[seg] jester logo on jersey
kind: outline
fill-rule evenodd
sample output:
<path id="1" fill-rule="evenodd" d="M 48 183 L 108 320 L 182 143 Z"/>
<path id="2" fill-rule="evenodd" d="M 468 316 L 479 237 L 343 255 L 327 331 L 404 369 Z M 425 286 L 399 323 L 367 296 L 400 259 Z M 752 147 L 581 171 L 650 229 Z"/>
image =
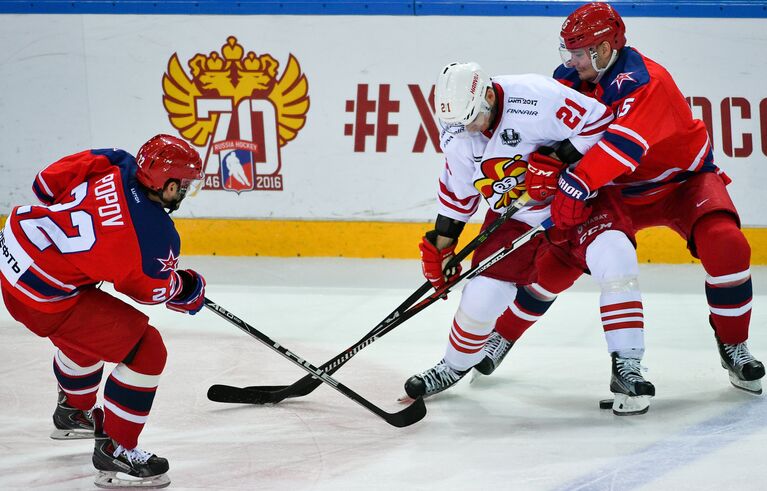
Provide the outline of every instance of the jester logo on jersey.
<path id="1" fill-rule="evenodd" d="M 522 159 L 522 155 L 518 154 L 511 158 L 495 158 L 482 161 L 481 168 L 483 178 L 477 179 L 474 183 L 475 187 L 495 210 L 509 206 L 515 200 L 526 190 L 523 176 L 527 167 L 527 162 Z"/>
<path id="2" fill-rule="evenodd" d="M 204 180 L 202 189 L 242 192 L 256 190 L 283 190 L 280 149 L 295 138 L 304 125 L 310 104 L 307 80 L 297 60 L 290 54 L 284 71 L 279 75 L 280 63 L 269 54 L 256 55 L 252 50 L 247 53 L 234 36 L 229 36 L 220 53 L 214 51 L 207 55 L 198 53 L 187 62 L 191 76 L 184 72 L 176 52 L 170 58 L 167 71 L 163 77 L 163 102 L 171 123 L 181 134 L 195 146 L 204 147 Z"/>

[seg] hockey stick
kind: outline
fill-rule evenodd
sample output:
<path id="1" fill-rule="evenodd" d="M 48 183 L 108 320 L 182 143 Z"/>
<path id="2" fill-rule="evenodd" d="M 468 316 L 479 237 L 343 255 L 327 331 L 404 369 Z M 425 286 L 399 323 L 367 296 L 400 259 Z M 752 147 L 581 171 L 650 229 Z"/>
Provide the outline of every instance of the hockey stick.
<path id="1" fill-rule="evenodd" d="M 393 413 L 389 413 L 383 410 L 333 378 L 323 370 L 314 366 L 307 361 L 276 342 L 244 321 L 209 299 L 205 297 L 204 302 L 205 306 L 240 329 L 304 370 L 308 372 L 319 380 L 329 385 L 342 394 L 380 417 L 393 426 L 398 427 L 405 427 L 420 421 L 426 414 L 426 409 L 423 399 L 419 398 L 412 404 L 403 410 Z"/>
<path id="2" fill-rule="evenodd" d="M 362 349 L 421 311 L 449 292 L 454 286 L 464 279 L 474 278 L 503 259 L 539 234 L 552 226 L 551 219 L 547 220 L 515 239 L 510 246 L 499 250 L 476 266 L 463 273 L 454 281 L 433 293 L 428 297 L 404 312 L 387 324 L 383 324 L 340 355 L 323 366 L 330 366 L 326 373 L 332 373 Z M 208 394 L 208 399 L 219 402 L 225 402 L 259 404 L 276 403 L 288 397 L 297 397 L 308 394 L 321 384 L 318 380 L 312 380 L 312 376 L 306 376 L 290 386 L 252 386 L 243 388 L 217 384 L 210 387 Z"/>
<path id="3" fill-rule="evenodd" d="M 270 403 L 277 403 L 286 398 L 301 397 L 309 394 L 322 383 L 314 376 L 306 376 L 288 386 L 253 386 L 241 388 L 220 384 L 215 384 L 210 387 L 207 395 L 210 400 L 218 402 L 249 403 L 261 404 Z M 398 325 L 406 320 L 401 318 L 405 311 L 432 289 L 431 282 L 427 281 L 421 286 L 374 328 L 364 336 L 354 345 L 319 367 L 330 375 L 337 370 L 359 351 L 375 340 L 375 334 L 387 327 Z M 456 254 L 446 265 L 445 270 L 455 267 L 482 244 L 486 241 L 489 236 L 518 211 L 524 207 L 531 198 L 526 191 L 494 221 Z M 254 400 L 254 394 L 244 393 L 245 390 L 258 391 L 261 395 L 262 399 Z M 434 302 L 430 302 L 423 307 L 430 305 Z M 442 295 L 448 293 L 444 291 Z"/>

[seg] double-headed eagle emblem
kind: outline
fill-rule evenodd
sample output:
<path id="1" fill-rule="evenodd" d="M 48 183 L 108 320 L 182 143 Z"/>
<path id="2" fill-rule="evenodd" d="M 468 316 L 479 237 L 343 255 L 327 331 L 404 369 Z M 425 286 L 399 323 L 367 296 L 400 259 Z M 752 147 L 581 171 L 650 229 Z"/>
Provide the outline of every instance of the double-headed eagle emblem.
<path id="1" fill-rule="evenodd" d="M 247 55 L 235 36 L 229 36 L 220 53 L 214 51 L 207 55 L 199 53 L 188 61 L 191 77 L 186 74 L 175 52 L 171 57 L 162 81 L 164 93 L 163 102 L 171 123 L 181 135 L 195 145 L 201 147 L 209 144 L 221 114 L 214 111 L 201 117 L 197 103 L 197 99 L 230 98 L 234 108 L 244 98 L 269 99 L 275 108 L 279 147 L 283 146 L 295 138 L 305 124 L 310 103 L 308 95 L 308 83 L 295 57 L 291 54 L 282 75 L 278 80 L 279 63 L 269 54 L 257 55 L 251 50 Z"/>

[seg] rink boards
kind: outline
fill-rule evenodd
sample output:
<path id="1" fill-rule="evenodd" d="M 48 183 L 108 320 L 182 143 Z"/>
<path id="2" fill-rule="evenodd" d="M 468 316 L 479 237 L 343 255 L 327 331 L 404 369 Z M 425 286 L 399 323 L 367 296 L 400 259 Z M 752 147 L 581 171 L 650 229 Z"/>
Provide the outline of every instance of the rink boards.
<path id="1" fill-rule="evenodd" d="M 329 11 L 289 11 L 295 15 L 233 15 L 244 11 L 212 11 L 233 2 L 198 2 L 197 15 L 177 15 L 184 10 L 151 10 L 164 2 L 35 2 L 4 2 L 0 12 L 28 12 L 0 14 L 0 38 L 7 60 L 0 67 L 4 87 L 2 144 L 0 151 L 0 216 L 14 205 L 35 202 L 30 185 L 39 169 L 60 157 L 87 148 L 119 147 L 134 152 L 152 134 L 162 132 L 183 136 L 198 148 L 205 162 L 204 184 L 177 214 L 186 254 L 376 257 L 417 257 L 417 242 L 436 214 L 437 178 L 445 163 L 438 147 L 438 126 L 433 114 L 433 84 L 440 67 L 454 60 L 476 60 L 490 73 L 550 73 L 558 62 L 558 31 L 569 2 L 464 2 L 452 3 L 414 2 L 407 14 L 381 9 L 398 9 L 408 2 L 366 2 L 372 15 L 359 15 L 352 2 L 305 3 L 305 9 L 326 5 Z M 710 129 L 717 164 L 734 180 L 729 188 L 753 248 L 755 263 L 764 263 L 766 217 L 761 208 L 762 183 L 767 181 L 767 94 L 764 90 L 767 66 L 763 61 L 765 2 L 742 4 L 706 1 L 696 10 L 683 2 L 615 3 L 627 16 L 629 43 L 670 69 L 693 111 Z M 642 261 L 689 262 L 684 245 L 672 232 L 651 230 L 639 235 Z M 448 41 L 465 32 L 482 32 L 482 44 Z M 499 14 L 500 4 L 519 15 Z M 189 8 L 190 2 L 178 2 L 173 9 Z M 726 19 L 712 17 L 716 6 Z M 281 2 L 287 8 L 296 8 L 297 2 Z M 259 3 L 237 2 L 252 9 Z"/>

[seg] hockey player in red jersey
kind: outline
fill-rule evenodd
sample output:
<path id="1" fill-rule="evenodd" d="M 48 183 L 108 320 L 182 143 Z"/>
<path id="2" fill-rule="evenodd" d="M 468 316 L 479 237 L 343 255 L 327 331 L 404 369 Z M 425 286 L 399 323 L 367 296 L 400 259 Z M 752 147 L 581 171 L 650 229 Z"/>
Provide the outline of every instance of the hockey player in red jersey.
<path id="1" fill-rule="evenodd" d="M 116 290 L 143 304 L 164 304 L 170 309 L 195 315 L 203 306 L 205 282 L 196 271 L 178 269 L 180 240 L 169 213 L 177 209 L 191 183 L 203 176 L 199 154 L 183 140 L 169 135 L 157 135 L 143 145 L 135 157 L 119 149 L 90 150 L 67 156 L 43 169 L 37 176 L 32 188 L 43 205 L 15 206 L 0 233 L 0 284 L 5 305 L 11 315 L 38 336 L 49 338 L 58 349 L 52 363 L 59 390 L 58 404 L 54 414 L 54 439 L 96 438 L 93 463 L 99 472 L 95 482 L 100 487 L 142 486 L 161 487 L 169 484 L 167 460 L 137 448 L 138 438 L 148 417 L 166 358 L 166 350 L 161 336 L 142 312 L 98 288 L 100 282 L 111 282 Z M 105 361 L 117 364 L 104 385 L 104 409 L 95 406 Z M 121 479 L 117 473 L 129 474 L 130 479 Z"/>
<path id="2" fill-rule="evenodd" d="M 484 227 L 491 223 L 526 190 L 526 177 L 547 165 L 556 167 L 555 176 L 562 162 L 541 153 L 541 147 L 555 147 L 562 161 L 575 162 L 598 141 L 613 117 L 605 106 L 546 77 L 531 74 L 488 77 L 476 63 L 455 63 L 445 67 L 438 78 L 435 93 L 436 112 L 443 126 L 441 145 L 446 161 L 439 180 L 438 213 L 434 229 L 423 237 L 420 246 L 424 276 L 438 289 L 447 281 L 442 269 L 454 253 L 457 240 L 466 222 L 477 210 L 483 198 L 489 205 Z M 463 290 L 459 307 L 453 319 L 444 357 L 437 365 L 408 379 L 404 387 L 409 397 L 430 396 L 451 387 L 483 358 L 483 346 L 490 335 L 497 318 L 517 297 L 530 315 L 542 315 L 551 303 L 545 300 L 549 288 L 558 288 L 557 278 L 534 283 L 536 270 L 550 267 L 546 262 L 534 264 L 541 240 L 529 243 L 470 281 Z M 631 225 L 621 211 L 622 203 L 618 191 L 608 190 L 594 200 L 595 213 L 589 222 L 596 232 L 583 234 L 575 229 L 557 234 L 568 259 L 589 269 L 600 282 L 605 278 L 637 276 L 638 270 Z M 621 382 L 627 385 L 616 394 L 620 411 L 626 414 L 646 412 L 654 391 L 652 384 L 642 378 L 639 361 L 644 351 L 643 330 L 640 321 L 625 329 L 605 335 L 610 351 L 621 355 L 613 358 L 613 364 L 622 369 Z M 520 235 L 548 218 L 550 197 L 545 189 L 527 189 L 535 198 L 492 234 L 474 253 L 475 264 L 510 243 Z M 641 312 L 641 295 L 635 282 L 634 288 L 602 292 L 608 304 L 633 302 Z M 459 271 L 450 271 L 446 275 L 452 279 Z"/>
<path id="3" fill-rule="evenodd" d="M 557 226 L 580 226 L 588 214 L 589 201 L 580 197 L 600 188 L 619 188 L 636 230 L 658 225 L 671 228 L 685 239 L 692 255 L 700 260 L 706 272 L 705 291 L 709 306 L 709 321 L 714 333 L 723 367 L 728 370 L 730 381 L 737 388 L 760 395 L 764 366 L 752 356 L 747 347 L 752 298 L 750 270 L 750 247 L 740 228 L 738 213 L 726 189 L 729 179 L 714 163 L 711 143 L 704 123 L 693 118 L 685 99 L 669 73 L 660 65 L 626 44 L 625 25 L 617 12 L 607 3 L 589 3 L 575 10 L 562 25 L 560 51 L 564 63 L 556 69 L 554 76 L 563 83 L 602 102 L 613 110 L 616 118 L 607 129 L 601 141 L 590 150 L 573 170 L 563 172 L 556 183 L 549 181 L 546 185 L 557 189 L 552 205 L 552 217 Z M 495 346 L 489 345 L 484 364 L 490 373 L 534 319 L 525 319 L 508 310 L 495 328 L 504 338 L 495 334 Z M 570 278 L 570 285 L 582 272 L 564 263 L 559 270 L 549 269 L 540 273 Z M 602 312 L 605 331 L 611 328 L 611 312 Z"/>

